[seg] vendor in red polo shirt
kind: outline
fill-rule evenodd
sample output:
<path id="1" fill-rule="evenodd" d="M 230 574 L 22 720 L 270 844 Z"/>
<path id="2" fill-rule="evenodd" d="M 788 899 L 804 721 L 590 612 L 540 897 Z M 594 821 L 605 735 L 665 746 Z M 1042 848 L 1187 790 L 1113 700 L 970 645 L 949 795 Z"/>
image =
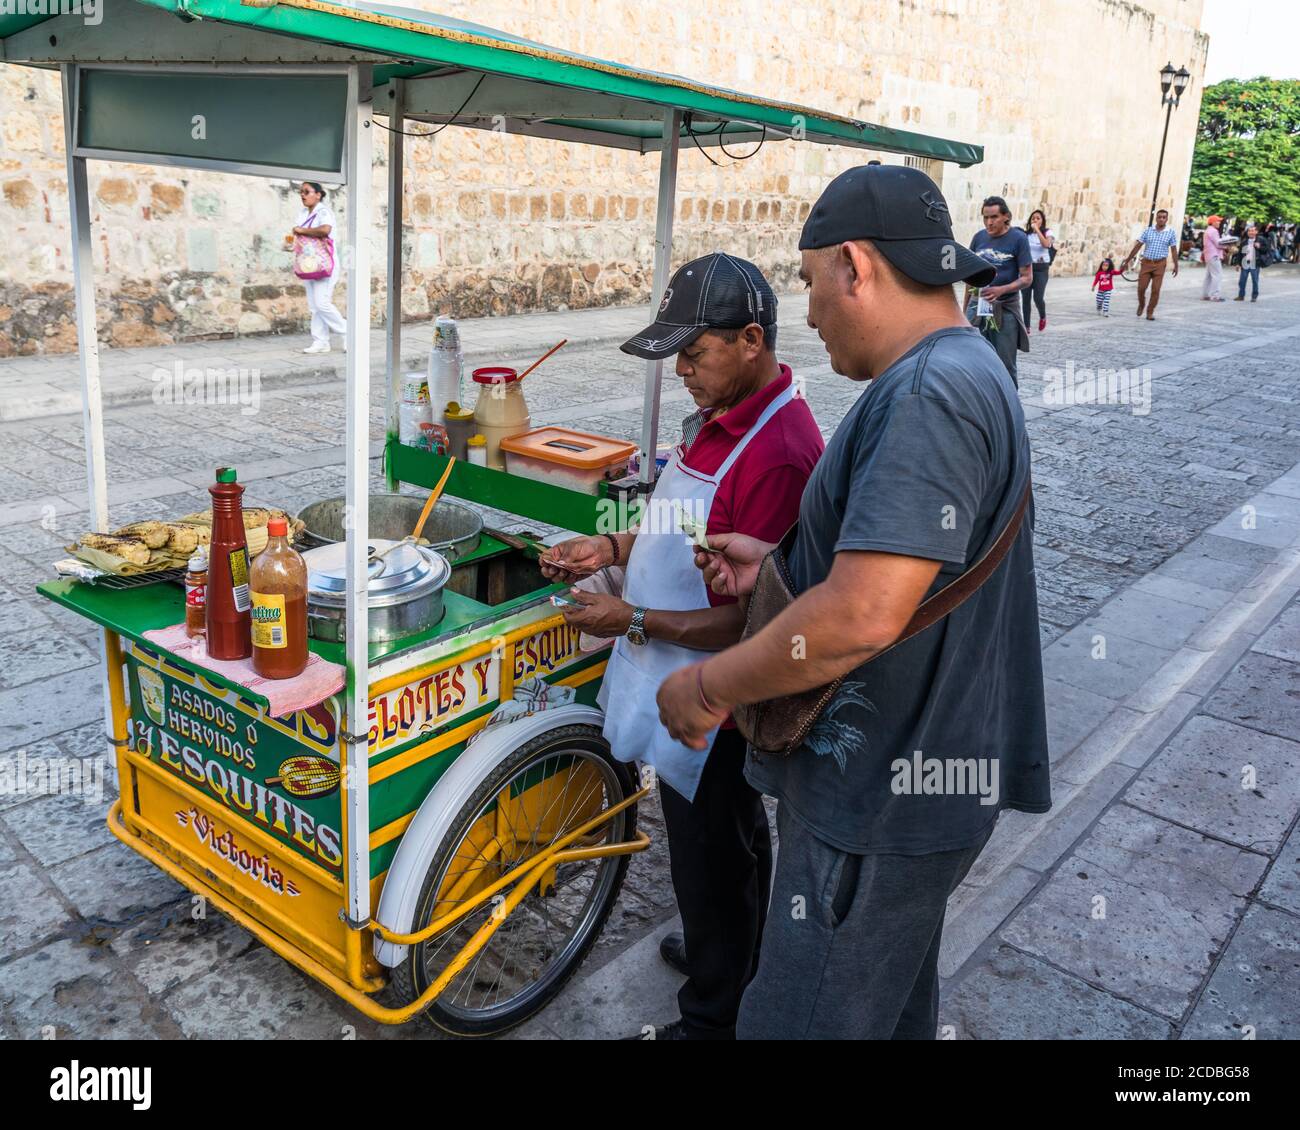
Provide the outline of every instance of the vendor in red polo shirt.
<path id="1" fill-rule="evenodd" d="M 704 586 L 680 518 L 704 525 L 704 536 L 737 531 L 775 543 L 797 519 L 800 497 L 825 444 L 811 412 L 793 385 L 791 370 L 775 357 L 777 298 L 757 266 L 717 252 L 682 266 L 669 282 L 656 322 L 621 346 L 623 351 L 652 360 L 676 355 L 676 371 L 699 408 L 683 422 L 683 437 L 657 481 L 647 514 L 636 532 L 573 538 L 554 547 L 541 561 L 551 579 L 572 579 L 615 564 L 627 567 L 622 596 L 573 590 L 582 607 L 564 610 L 567 621 L 594 636 L 616 636 L 599 700 L 606 713 L 604 732 L 616 757 L 655 767 L 668 836 L 672 877 L 684 934 L 668 936 L 660 948 L 665 960 L 688 976 L 679 994 L 681 1019 L 655 1029 L 655 1039 L 733 1038 L 738 1005 L 756 966 L 769 893 L 772 853 L 762 797 L 744 780 L 745 742 L 729 719 L 722 719 L 703 752 L 672 740 L 659 720 L 655 697 L 660 683 L 673 671 L 739 641 L 745 623 L 742 606 Z"/>

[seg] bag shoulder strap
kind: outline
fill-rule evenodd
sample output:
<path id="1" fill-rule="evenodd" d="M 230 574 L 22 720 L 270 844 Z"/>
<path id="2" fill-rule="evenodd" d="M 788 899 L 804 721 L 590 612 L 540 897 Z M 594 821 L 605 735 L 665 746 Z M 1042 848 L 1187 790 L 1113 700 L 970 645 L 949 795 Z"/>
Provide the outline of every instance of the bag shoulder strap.
<path id="1" fill-rule="evenodd" d="M 1028 481 L 1017 507 L 998 536 L 983 556 L 959 577 L 921 603 L 898 638 L 876 655 L 874 659 L 923 631 L 951 613 L 972 596 L 991 577 L 1007 554 L 1019 533 L 1032 493 L 1032 483 Z"/>
<path id="2" fill-rule="evenodd" d="M 974 594 L 993 574 L 1010 549 L 1019 533 L 1032 495 L 1032 480 L 1026 485 L 1016 509 L 983 556 L 956 579 L 920 604 L 900 635 L 874 659 L 923 631 L 954 611 Z M 798 521 L 789 528 L 763 564 L 772 566 L 792 600 L 800 594 L 789 569 L 788 558 L 798 530 Z"/>

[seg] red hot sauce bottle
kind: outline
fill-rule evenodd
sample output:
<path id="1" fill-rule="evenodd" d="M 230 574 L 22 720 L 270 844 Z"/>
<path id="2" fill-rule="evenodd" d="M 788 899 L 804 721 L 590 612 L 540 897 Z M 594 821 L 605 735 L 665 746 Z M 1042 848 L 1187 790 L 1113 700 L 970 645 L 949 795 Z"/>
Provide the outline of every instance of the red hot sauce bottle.
<path id="1" fill-rule="evenodd" d="M 252 655 L 250 575 L 248 549 L 242 513 L 243 486 L 237 483 L 235 468 L 219 468 L 216 475 L 216 483 L 208 488 L 213 499 L 213 519 L 206 598 L 207 649 L 210 657 L 223 660 L 247 659 Z"/>

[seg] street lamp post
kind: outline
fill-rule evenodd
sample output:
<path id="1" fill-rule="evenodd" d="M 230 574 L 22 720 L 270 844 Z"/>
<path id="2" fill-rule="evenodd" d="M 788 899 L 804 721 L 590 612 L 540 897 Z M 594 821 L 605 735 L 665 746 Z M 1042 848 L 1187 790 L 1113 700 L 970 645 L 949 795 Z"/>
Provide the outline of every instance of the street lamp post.
<path id="1" fill-rule="evenodd" d="M 1167 62 L 1160 72 L 1160 82 L 1162 94 L 1162 104 L 1166 109 L 1166 118 L 1160 151 L 1149 217 L 1148 226 L 1154 224 L 1154 219 L 1172 110 L 1176 108 L 1191 76 L 1185 67 L 1180 67 L 1176 72 L 1171 63 Z"/>

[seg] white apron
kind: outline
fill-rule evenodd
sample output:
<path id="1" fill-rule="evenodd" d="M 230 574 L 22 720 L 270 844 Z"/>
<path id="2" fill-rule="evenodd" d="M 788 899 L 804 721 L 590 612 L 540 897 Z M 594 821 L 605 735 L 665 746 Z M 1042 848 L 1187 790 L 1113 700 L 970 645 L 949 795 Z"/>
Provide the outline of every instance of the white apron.
<path id="1" fill-rule="evenodd" d="M 682 466 L 680 446 L 673 452 L 659 478 L 650 501 L 651 511 L 636 538 L 629 559 L 622 598 L 634 607 L 670 611 L 700 610 L 710 606 L 701 571 L 694 565 L 694 548 L 677 523 L 675 501 L 698 521 L 707 521 L 718 487 L 752 439 L 793 397 L 793 384 L 774 399 L 713 475 L 706 475 Z M 686 800 L 692 801 L 718 727 L 709 732 L 705 749 L 696 751 L 672 739 L 660 721 L 655 697 L 661 684 L 673 671 L 704 659 L 711 653 L 652 639 L 638 646 L 624 636 L 615 641 L 597 700 L 605 713 L 603 732 L 617 760 L 647 764 Z"/>

